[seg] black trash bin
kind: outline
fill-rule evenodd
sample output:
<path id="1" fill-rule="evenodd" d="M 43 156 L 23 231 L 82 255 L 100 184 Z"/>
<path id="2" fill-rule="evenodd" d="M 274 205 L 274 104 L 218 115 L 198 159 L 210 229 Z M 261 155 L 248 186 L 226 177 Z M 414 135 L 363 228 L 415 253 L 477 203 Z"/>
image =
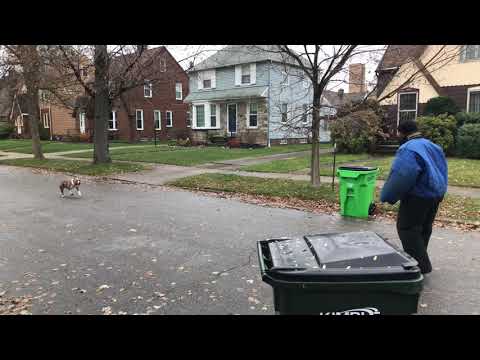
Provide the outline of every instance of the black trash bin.
<path id="1" fill-rule="evenodd" d="M 374 232 L 359 232 L 313 235 L 296 238 L 269 239 L 258 242 L 258 251 L 262 280 L 273 287 L 275 310 L 276 314 L 372 315 L 377 314 L 413 314 L 417 312 L 418 302 L 423 283 L 423 277 L 416 261 L 407 254 L 395 248 Z"/>

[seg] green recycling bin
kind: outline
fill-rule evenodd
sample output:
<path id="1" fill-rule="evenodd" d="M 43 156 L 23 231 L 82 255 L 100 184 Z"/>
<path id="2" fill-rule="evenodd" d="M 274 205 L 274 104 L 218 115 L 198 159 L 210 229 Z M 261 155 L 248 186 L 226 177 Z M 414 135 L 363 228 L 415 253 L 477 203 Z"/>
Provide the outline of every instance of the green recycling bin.
<path id="1" fill-rule="evenodd" d="M 341 214 L 343 216 L 362 218 L 367 218 L 373 211 L 375 207 L 374 203 L 376 179 L 378 172 L 378 168 L 370 167 L 339 167 L 337 173 L 339 177 L 340 189 L 339 191 Z"/>

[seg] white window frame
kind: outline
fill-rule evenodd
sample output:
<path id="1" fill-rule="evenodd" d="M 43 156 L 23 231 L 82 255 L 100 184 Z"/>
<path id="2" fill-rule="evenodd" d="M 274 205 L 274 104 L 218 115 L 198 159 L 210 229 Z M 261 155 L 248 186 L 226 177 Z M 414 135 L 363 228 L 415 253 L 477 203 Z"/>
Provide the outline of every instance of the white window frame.
<path id="1" fill-rule="evenodd" d="M 144 97 L 147 98 L 152 98 L 153 96 L 153 86 L 151 82 L 147 81 L 146 81 L 144 85 Z M 148 90 L 149 91 L 149 95 L 146 95 L 146 91 Z"/>
<path id="2" fill-rule="evenodd" d="M 166 112 L 166 127 L 173 127 L 173 112 L 169 110 L 167 111 Z M 170 113 L 170 125 L 169 122 L 169 116 L 168 116 Z"/>
<path id="3" fill-rule="evenodd" d="M 250 129 L 256 129 L 258 128 L 259 118 L 258 114 L 259 106 L 258 102 L 248 102 L 247 105 L 247 128 Z M 250 119 L 251 114 L 250 112 L 250 108 L 251 104 L 256 104 L 257 106 L 257 111 L 255 115 L 256 115 L 257 119 L 257 125 L 255 126 L 251 126 Z"/>
<path id="4" fill-rule="evenodd" d="M 240 77 L 240 84 L 243 85 L 250 85 L 251 83 L 251 69 L 250 64 L 243 64 L 241 65 L 240 66 L 240 72 L 241 70 Z M 243 82 L 243 77 L 248 75 L 249 78 L 247 79 L 250 81 L 246 82 Z M 244 68 L 244 67 L 248 67 L 248 74 L 247 74 L 243 72 Z"/>
<path id="5" fill-rule="evenodd" d="M 471 93 L 475 93 L 480 92 L 480 87 L 471 87 L 473 88 L 468 88 L 467 93 L 467 97 L 466 112 L 470 112 L 470 97 Z"/>
<path id="6" fill-rule="evenodd" d="M 198 74 L 198 81 L 197 86 L 198 90 L 211 90 L 216 88 L 216 71 L 217 70 L 213 69 L 212 70 L 208 70 L 200 71 Z M 204 81 L 206 80 L 210 80 L 210 87 L 204 87 Z"/>
<path id="7" fill-rule="evenodd" d="M 156 130 L 160 130 L 162 129 L 161 118 L 161 111 L 159 110 L 155 110 L 153 111 L 154 117 L 154 129 Z M 155 124 L 156 121 L 155 116 L 157 113 L 158 115 L 158 128 Z"/>
<path id="8" fill-rule="evenodd" d="M 413 112 L 413 110 L 400 110 L 400 101 L 401 95 L 414 94 L 416 95 L 416 99 L 415 116 L 415 122 L 418 116 L 418 106 L 419 96 L 419 92 L 415 91 L 410 91 L 412 92 L 400 92 L 398 93 L 397 104 L 397 127 L 398 127 L 400 120 L 400 112 Z"/>
<path id="9" fill-rule="evenodd" d="M 220 120 L 218 116 L 218 107 L 219 105 L 215 103 L 209 103 L 209 117 L 210 127 L 212 128 L 216 128 L 218 123 Z M 215 106 L 215 113 L 216 114 L 212 115 L 212 108 L 211 110 L 212 105 Z M 212 116 L 216 117 L 215 118 L 215 126 L 212 126 Z"/>
<path id="10" fill-rule="evenodd" d="M 176 82 L 175 87 L 175 96 L 176 100 L 182 100 L 183 98 L 183 86 L 181 82 Z M 180 97 L 177 96 L 178 94 L 177 88 L 179 87 L 179 89 Z"/>
<path id="11" fill-rule="evenodd" d="M 136 115 L 136 130 L 144 130 L 144 114 L 143 109 L 136 109 L 135 113 Z M 141 115 L 141 122 L 142 126 L 140 129 L 138 126 L 138 115 L 139 111 Z"/>
<path id="12" fill-rule="evenodd" d="M 44 112 L 42 116 L 43 123 L 43 127 L 46 128 L 50 128 L 50 117 L 48 112 Z"/>
<path id="13" fill-rule="evenodd" d="M 192 104 L 192 117 L 191 128 L 197 130 L 201 130 L 220 129 L 221 127 L 220 109 L 221 105 L 220 103 L 203 102 L 197 103 Z M 204 106 L 205 127 L 197 127 L 197 119 L 196 106 Z M 210 105 L 216 105 L 216 117 L 217 123 L 215 127 L 211 127 Z"/>
<path id="14" fill-rule="evenodd" d="M 110 131 L 117 131 L 118 129 L 117 117 L 116 110 L 112 110 L 111 112 L 112 114 L 112 118 L 113 128 L 110 128 L 110 120 L 109 118 L 108 129 Z"/>
<path id="15" fill-rule="evenodd" d="M 190 127 L 191 129 L 192 125 L 192 111 L 187 111 L 186 114 L 186 127 Z M 189 121 L 190 119 L 190 123 L 189 125 Z"/>
<path id="16" fill-rule="evenodd" d="M 84 112 L 80 112 L 79 115 L 79 130 L 81 134 L 85 134 L 86 132 L 86 113 Z M 83 125 L 82 127 L 82 123 L 83 121 Z"/>

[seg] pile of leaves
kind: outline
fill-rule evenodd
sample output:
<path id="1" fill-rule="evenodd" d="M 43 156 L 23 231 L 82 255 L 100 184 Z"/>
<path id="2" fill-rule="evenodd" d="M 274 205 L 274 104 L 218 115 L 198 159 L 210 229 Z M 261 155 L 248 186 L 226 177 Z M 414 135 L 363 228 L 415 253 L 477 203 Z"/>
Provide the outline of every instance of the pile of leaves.
<path id="1" fill-rule="evenodd" d="M 16 298 L 8 298 L 4 297 L 4 293 L 1 293 L 0 298 L 0 315 L 31 315 L 30 308 L 31 304 L 31 298 L 24 296 Z"/>

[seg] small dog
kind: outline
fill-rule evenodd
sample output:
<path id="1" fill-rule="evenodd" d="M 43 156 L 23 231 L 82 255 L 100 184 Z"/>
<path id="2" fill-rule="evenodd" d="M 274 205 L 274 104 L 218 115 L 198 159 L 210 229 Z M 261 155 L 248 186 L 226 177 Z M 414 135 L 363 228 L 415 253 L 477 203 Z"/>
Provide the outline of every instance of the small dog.
<path id="1" fill-rule="evenodd" d="M 61 196 L 63 199 L 64 195 L 64 190 L 67 189 L 70 191 L 70 196 L 73 196 L 73 189 L 77 190 L 77 194 L 80 198 L 82 195 L 79 189 L 81 183 L 79 177 L 75 177 L 70 180 L 71 181 L 66 180 L 61 183 L 59 187 L 61 192 Z"/>

